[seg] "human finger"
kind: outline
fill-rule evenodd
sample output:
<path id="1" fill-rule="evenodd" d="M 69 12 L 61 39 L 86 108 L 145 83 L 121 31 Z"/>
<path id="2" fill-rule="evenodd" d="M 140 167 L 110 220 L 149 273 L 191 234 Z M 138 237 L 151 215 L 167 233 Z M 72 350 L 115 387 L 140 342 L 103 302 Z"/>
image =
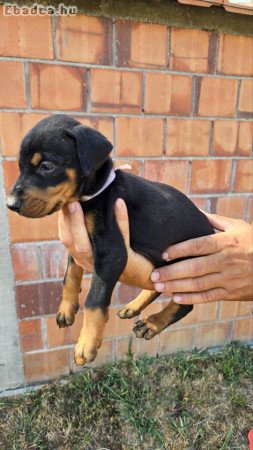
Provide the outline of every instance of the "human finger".
<path id="1" fill-rule="evenodd" d="M 123 199 L 119 198 L 118 198 L 115 203 L 115 214 L 117 222 L 118 225 L 124 240 L 127 248 L 130 246 L 130 239 L 129 222 L 127 208 L 125 203 Z"/>
<path id="2" fill-rule="evenodd" d="M 202 276 L 208 274 L 215 273 L 220 271 L 221 259 L 220 252 L 215 254 L 205 256 L 188 259 L 165 266 L 154 270 L 151 275 L 151 280 L 154 282 L 160 282 L 196 277 Z"/>
<path id="3" fill-rule="evenodd" d="M 213 235 L 209 235 L 197 238 L 192 239 L 172 245 L 166 249 L 163 255 L 163 259 L 167 261 L 180 258 L 184 258 L 190 256 L 198 256 L 210 254 L 218 252 L 221 250 L 220 239 L 214 233 Z"/>
<path id="4" fill-rule="evenodd" d="M 58 234 L 59 238 L 63 244 L 64 246 L 68 248 L 72 246 L 74 242 L 73 237 L 71 230 L 69 219 L 68 209 L 67 206 L 65 206 L 60 210 L 58 214 Z"/>
<path id="5" fill-rule="evenodd" d="M 219 287 L 221 287 L 222 283 L 220 274 L 214 273 L 215 274 L 210 274 L 200 277 L 189 278 L 164 282 L 159 282 L 154 284 L 155 290 L 159 292 L 162 292 L 168 295 L 172 295 L 172 293 L 193 292 L 200 292 Z"/>
<path id="6" fill-rule="evenodd" d="M 204 211 L 203 212 L 207 217 L 211 225 L 216 229 L 222 231 L 226 231 L 231 229 L 235 227 L 235 225 L 238 225 L 238 219 L 229 218 L 229 217 L 222 216 L 215 214 L 208 213 Z"/>
<path id="7" fill-rule="evenodd" d="M 90 258 L 93 253 L 92 248 L 87 229 L 85 223 L 85 219 L 83 211 L 79 202 L 72 202 L 68 204 L 69 216 L 69 223 L 70 227 L 73 237 L 74 245 L 77 253 L 88 255 L 86 256 Z"/>
<path id="8" fill-rule="evenodd" d="M 172 296 L 172 300 L 176 303 L 181 304 L 200 304 L 213 302 L 218 301 L 226 300 L 227 296 L 227 291 L 223 288 L 214 288 L 216 289 L 212 289 L 205 291 L 201 292 L 181 293 L 176 294 Z"/>

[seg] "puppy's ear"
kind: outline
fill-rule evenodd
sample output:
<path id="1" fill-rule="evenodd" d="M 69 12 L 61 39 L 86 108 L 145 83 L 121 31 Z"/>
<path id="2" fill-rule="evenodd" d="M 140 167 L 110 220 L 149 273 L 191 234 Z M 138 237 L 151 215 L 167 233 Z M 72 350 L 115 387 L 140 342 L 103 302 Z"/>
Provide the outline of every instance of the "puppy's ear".
<path id="1" fill-rule="evenodd" d="M 88 127 L 82 125 L 78 125 L 71 130 L 67 132 L 70 137 L 75 140 L 77 149 L 78 156 L 83 174 L 87 177 L 94 173 L 101 167 L 108 157 L 113 147 L 106 137 L 99 132 Z"/>

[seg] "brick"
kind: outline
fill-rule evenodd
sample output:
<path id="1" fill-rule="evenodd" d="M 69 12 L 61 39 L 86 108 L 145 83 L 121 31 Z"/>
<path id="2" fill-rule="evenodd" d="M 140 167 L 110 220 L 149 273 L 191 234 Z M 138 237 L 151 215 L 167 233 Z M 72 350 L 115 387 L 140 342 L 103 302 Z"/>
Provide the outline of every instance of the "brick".
<path id="1" fill-rule="evenodd" d="M 129 351 L 129 345 L 131 350 L 135 355 L 139 357 L 144 354 L 147 354 L 154 357 L 157 356 L 158 350 L 158 338 L 155 338 L 147 342 L 145 339 L 139 339 L 134 336 L 123 338 L 118 338 L 117 343 L 117 354 L 116 356 L 118 360 L 124 359 Z"/>
<path id="2" fill-rule="evenodd" d="M 240 95 L 239 104 L 239 116 L 242 117 L 252 117 L 253 113 L 253 84 L 252 80 L 242 80 L 241 85 Z"/>
<path id="3" fill-rule="evenodd" d="M 123 117 L 117 119 L 118 139 L 118 156 L 143 156 L 147 157 L 152 156 L 161 156 L 163 151 L 163 119 L 153 118 L 141 118 Z"/>
<path id="4" fill-rule="evenodd" d="M 213 347 L 218 345 L 222 345 L 230 341 L 229 337 L 230 335 L 232 322 L 228 322 L 226 323 L 217 323 L 202 325 L 199 330 L 198 348 L 209 347 Z"/>
<path id="5" fill-rule="evenodd" d="M 32 354 L 26 354 L 24 357 L 24 370 L 26 383 L 50 380 L 59 376 L 69 374 L 69 349 L 62 349 L 46 352 L 40 352 Z"/>
<path id="6" fill-rule="evenodd" d="M 146 85 L 145 108 L 145 113 L 160 114 L 189 115 L 191 110 L 192 84 L 192 77 L 186 76 L 165 74 L 161 73 L 146 73 Z"/>
<path id="7" fill-rule="evenodd" d="M 142 101 L 142 74 L 139 72 L 99 69 L 91 69 L 91 109 L 95 112 L 112 112 L 137 113 L 141 113 Z"/>
<path id="8" fill-rule="evenodd" d="M 73 17 L 63 16 L 57 18 L 56 27 L 57 51 L 58 59 L 63 60 L 80 62 L 92 64 L 103 64 L 108 65 L 112 64 L 112 24 L 111 20 L 104 18 L 90 17 L 83 15 L 77 15 Z"/>
<path id="9" fill-rule="evenodd" d="M 117 66 L 142 67 L 148 67 L 152 68 L 159 67 L 166 67 L 167 63 L 167 27 L 164 25 L 141 23 L 126 21 L 128 22 L 122 22 L 118 21 L 116 24 L 116 40 L 117 62 Z"/>
<path id="10" fill-rule="evenodd" d="M 246 203 L 246 199 L 243 197 L 230 197 L 226 196 L 226 197 L 211 198 L 210 200 L 211 206 L 211 213 L 215 213 L 221 215 L 237 219 L 242 219 L 244 218 L 244 214 Z"/>
<path id="11" fill-rule="evenodd" d="M 252 145 L 253 131 L 253 127 L 251 122 L 245 122 L 229 121 L 224 120 L 220 121 L 214 121 L 213 140 L 213 155 L 220 156 L 231 156 L 233 155 L 250 156 Z"/>
<path id="12" fill-rule="evenodd" d="M 193 349 L 194 345 L 195 336 L 196 330 L 195 328 L 188 328 L 186 329 L 178 330 L 164 331 L 160 334 L 159 349 L 159 355 L 175 353 L 178 351 L 184 351 L 188 350 Z"/>
<path id="13" fill-rule="evenodd" d="M 218 71 L 221 73 L 236 75 L 244 75 L 248 76 L 253 75 L 253 41 L 252 37 L 222 34 L 220 37 L 219 49 L 218 62 Z M 236 58 L 233 56 L 236 55 Z"/>
<path id="14" fill-rule="evenodd" d="M 176 28 L 172 28 L 171 33 L 170 56 L 170 69 L 180 71 L 210 73 L 214 71 L 216 44 L 216 34 L 201 30 L 186 29 Z"/>
<path id="15" fill-rule="evenodd" d="M 135 321 L 135 319 L 131 319 L 123 320 L 118 317 L 117 313 L 120 309 L 121 308 L 112 307 L 111 306 L 110 311 L 109 319 L 106 325 L 104 337 L 109 338 L 117 336 L 124 336 L 128 335 L 132 331 Z"/>
<path id="16" fill-rule="evenodd" d="M 239 122 L 239 132 L 237 148 L 237 152 L 239 155 L 246 156 L 250 156 L 252 152 L 253 134 L 253 122 Z"/>
<path id="17" fill-rule="evenodd" d="M 238 123 L 239 122 L 233 121 L 214 121 L 213 138 L 213 155 L 219 155 L 217 156 L 228 155 L 232 155 L 236 153 L 237 147 Z"/>
<path id="18" fill-rule="evenodd" d="M 7 113 L 0 113 L 0 129 L 2 152 L 3 156 L 17 156 L 19 151 L 21 141 L 26 133 L 38 122 L 43 119 L 49 115 L 43 114 L 23 113 L 9 112 Z M 12 131 L 15 130 L 15 133 Z"/>
<path id="19" fill-rule="evenodd" d="M 77 341 L 81 331 L 83 319 L 83 313 L 78 313 L 75 318 L 75 322 L 71 327 L 65 328 L 58 328 L 55 317 L 50 317 L 46 319 L 47 344 L 48 348 L 54 347 L 58 347 L 73 344 L 75 344 Z"/>
<path id="20" fill-rule="evenodd" d="M 114 355 L 115 354 L 114 347 L 114 340 L 103 340 L 102 343 L 95 360 L 91 363 L 87 364 L 87 368 L 92 368 L 109 363 L 109 362 L 113 362 L 115 358 Z M 83 368 L 79 366 L 76 365 L 74 361 L 74 348 L 71 352 L 71 372 L 76 373 L 83 372 Z"/>
<path id="21" fill-rule="evenodd" d="M 131 169 L 121 169 L 127 172 L 125 173 L 130 173 L 134 174 L 138 176 L 141 176 L 141 168 L 142 166 L 141 161 L 135 160 L 129 160 L 119 159 L 115 159 L 114 162 L 114 168 L 120 167 L 122 165 L 127 164 L 131 166 Z"/>
<path id="22" fill-rule="evenodd" d="M 141 289 L 136 287 L 120 283 L 119 283 L 116 289 L 115 300 L 116 303 L 120 305 L 124 305 L 128 303 L 138 296 L 141 291 Z"/>
<path id="23" fill-rule="evenodd" d="M 38 219 L 31 219 L 24 217 L 20 216 L 13 212 L 8 210 L 8 215 L 10 234 L 10 238 L 12 243 L 21 242 L 26 242 L 57 239 L 58 237 L 58 233 L 57 214 Z"/>
<path id="24" fill-rule="evenodd" d="M 159 313 L 164 310 L 165 307 L 169 305 L 170 301 L 170 299 L 164 299 L 163 296 L 159 296 L 157 299 L 150 304 L 141 312 L 140 317 L 141 319 L 146 318 L 151 315 Z"/>
<path id="25" fill-rule="evenodd" d="M 253 337 L 253 318 L 251 317 L 249 318 L 241 319 L 236 321 L 235 323 L 234 334 L 234 339 L 237 340 L 246 340 L 251 341 Z"/>
<path id="26" fill-rule="evenodd" d="M 236 110 L 236 100 L 238 83 L 236 79 L 219 78 L 209 77 L 196 77 L 196 83 L 195 114 L 202 116 L 225 116 L 230 117 L 235 116 Z"/>
<path id="27" fill-rule="evenodd" d="M 114 131 L 113 118 L 97 117 L 93 116 L 91 117 L 87 116 L 81 117 L 83 116 L 75 116 L 73 117 L 81 123 L 92 128 L 93 128 L 101 133 L 107 137 L 112 144 L 114 144 Z"/>
<path id="28" fill-rule="evenodd" d="M 207 200 L 207 198 L 199 197 L 189 197 L 192 202 L 200 209 L 203 209 L 204 211 L 208 211 Z"/>
<path id="29" fill-rule="evenodd" d="M 213 302 L 214 303 L 204 304 L 198 304 L 194 305 L 194 307 L 193 311 L 186 316 L 181 320 L 175 324 L 175 327 L 179 327 L 189 325 L 200 324 L 202 323 L 215 321 L 217 317 L 217 303 Z"/>
<path id="30" fill-rule="evenodd" d="M 246 214 L 246 219 L 248 222 L 252 222 L 253 220 L 253 197 L 249 197 L 248 202 Z"/>
<path id="31" fill-rule="evenodd" d="M 30 66 L 30 76 L 31 104 L 32 108 L 39 109 L 65 110 L 80 111 L 86 111 L 86 69 L 79 67 L 73 67 L 65 65 L 55 65 L 31 63 Z"/>
<path id="32" fill-rule="evenodd" d="M 17 309 L 18 317 L 22 319 L 27 317 L 31 317 L 40 315 L 56 313 L 61 300 L 62 290 L 62 282 L 44 282 L 42 283 L 36 283 L 16 286 L 16 297 Z"/>
<path id="33" fill-rule="evenodd" d="M 7 160 L 3 161 L 4 181 L 4 182 L 6 193 L 9 193 L 14 183 L 18 177 L 19 175 L 19 170 L 17 161 L 10 161 Z"/>
<path id="34" fill-rule="evenodd" d="M 67 257 L 68 253 L 67 251 L 61 242 L 47 242 L 39 246 L 40 255 L 41 261 L 41 274 L 43 278 L 54 278 L 63 277 L 65 273 L 67 266 Z"/>
<path id="35" fill-rule="evenodd" d="M 13 244 L 10 249 L 11 250 L 12 262 L 14 272 L 14 276 L 16 281 L 23 280 L 31 280 L 40 278 L 40 274 L 38 257 L 37 252 L 37 247 L 32 244 Z"/>
<path id="36" fill-rule="evenodd" d="M 20 322 L 19 323 L 19 331 L 21 350 L 22 352 L 26 352 L 33 351 L 39 349 L 41 349 L 43 345 L 42 341 L 41 328 L 41 322 L 38 318 L 33 320 L 28 320 Z"/>
<path id="37" fill-rule="evenodd" d="M 233 192 L 252 192 L 253 188 L 253 161 L 251 160 L 237 160 L 236 163 L 235 179 L 234 181 Z"/>
<path id="38" fill-rule="evenodd" d="M 187 188 L 187 171 L 188 161 L 177 161 L 173 160 L 159 161 L 151 160 L 149 161 L 145 161 L 144 167 L 145 169 L 145 178 L 149 179 L 153 181 L 161 182 L 172 186 L 180 190 L 185 192 Z"/>
<path id="39" fill-rule="evenodd" d="M 195 160 L 191 162 L 191 173 L 190 192 L 193 193 L 224 192 L 228 192 L 230 187 L 231 165 L 231 160 Z"/>
<path id="40" fill-rule="evenodd" d="M 167 143 L 166 154 L 170 156 L 207 156 L 209 148 L 209 142 L 211 123 L 210 121 L 202 120 L 180 119 L 169 119 L 167 123 Z"/>
<path id="41" fill-rule="evenodd" d="M 233 302 L 223 301 L 225 302 L 220 302 L 220 307 L 219 318 L 222 320 L 230 319 L 238 317 L 247 316 L 251 315 L 253 311 L 253 302 L 248 301 L 242 302 L 243 301 L 238 302 L 234 301 Z"/>
<path id="42" fill-rule="evenodd" d="M 25 80 L 24 69 L 23 63 L 14 61 L 0 61 L 0 108 L 25 108 L 26 106 L 25 84 Z"/>
<path id="43" fill-rule="evenodd" d="M 8 17 L 3 15 L 1 11 L 0 18 L 0 30 L 1 52 L 1 56 L 23 57 L 53 59 L 52 33 L 51 18 L 44 16 L 17 16 L 13 15 Z"/>

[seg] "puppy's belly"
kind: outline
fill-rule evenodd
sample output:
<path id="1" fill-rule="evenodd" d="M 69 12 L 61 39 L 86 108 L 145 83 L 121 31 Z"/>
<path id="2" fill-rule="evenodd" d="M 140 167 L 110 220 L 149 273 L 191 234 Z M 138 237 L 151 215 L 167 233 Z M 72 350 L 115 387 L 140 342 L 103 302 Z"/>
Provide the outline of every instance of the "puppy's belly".
<path id="1" fill-rule="evenodd" d="M 150 290 L 154 290 L 154 284 L 151 282 L 150 277 L 151 273 L 154 269 L 154 265 L 150 261 L 139 254 L 134 252 L 130 249 L 128 249 L 128 257 L 127 264 L 124 270 L 119 279 L 120 282 L 137 287 L 144 289 Z"/>

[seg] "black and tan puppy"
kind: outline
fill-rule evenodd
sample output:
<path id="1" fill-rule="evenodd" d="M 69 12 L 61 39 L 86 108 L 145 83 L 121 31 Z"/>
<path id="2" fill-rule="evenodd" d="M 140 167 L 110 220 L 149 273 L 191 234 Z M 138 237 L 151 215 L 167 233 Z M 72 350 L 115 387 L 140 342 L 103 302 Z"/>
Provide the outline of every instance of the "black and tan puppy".
<path id="1" fill-rule="evenodd" d="M 136 285 L 136 270 L 141 271 L 142 267 L 135 267 L 125 270 L 128 258 L 127 250 L 114 216 L 114 205 L 117 198 L 123 198 L 128 208 L 130 226 L 131 246 L 135 251 L 143 255 L 157 267 L 167 264 L 162 258 L 162 253 L 169 245 L 193 238 L 210 234 L 214 232 L 205 215 L 183 194 L 172 187 L 159 183 L 151 182 L 119 170 L 113 172 L 110 154 L 113 145 L 99 132 L 82 125 L 76 120 L 65 115 L 55 115 L 40 121 L 22 140 L 19 161 L 20 175 L 7 199 L 7 206 L 23 216 L 37 218 L 52 214 L 69 201 L 79 200 L 85 213 L 86 222 L 94 253 L 94 268 L 91 287 L 85 302 L 83 327 L 75 351 L 75 361 L 80 365 L 90 362 L 95 358 L 102 341 L 104 328 L 108 317 L 108 308 L 114 286 L 119 279 L 126 283 Z M 67 271 L 64 280 L 63 295 L 56 321 L 60 327 L 72 325 L 79 306 L 78 294 L 79 294 L 83 271 L 69 255 Z M 164 310 L 138 322 L 134 329 L 136 336 L 150 339 L 171 324 L 179 320 L 192 310 L 192 306 L 175 304 L 171 302 Z M 143 290 L 139 296 L 120 311 L 119 316 L 124 319 L 136 316 L 160 294 L 154 291 Z"/>

